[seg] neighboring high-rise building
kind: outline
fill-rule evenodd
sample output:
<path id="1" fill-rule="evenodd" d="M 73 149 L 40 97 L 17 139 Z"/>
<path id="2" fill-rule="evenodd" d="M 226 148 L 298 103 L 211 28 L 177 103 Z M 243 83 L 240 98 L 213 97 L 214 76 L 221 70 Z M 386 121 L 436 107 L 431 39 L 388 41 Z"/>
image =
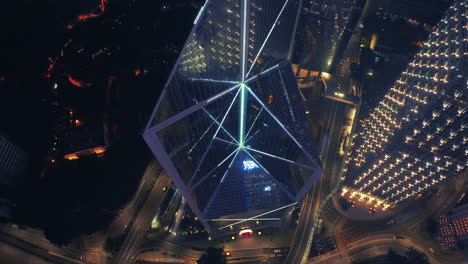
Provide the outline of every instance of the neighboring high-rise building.
<path id="1" fill-rule="evenodd" d="M 307 0 L 302 2 L 302 7 L 299 26 L 296 39 L 295 47 L 292 59 L 293 63 L 297 64 L 302 68 L 315 71 L 322 71 L 329 72 L 335 57 L 337 51 L 342 41 L 348 42 L 344 37 L 355 6 L 363 1 L 351 0 Z M 353 28 L 347 30 L 352 32 Z"/>
<path id="2" fill-rule="evenodd" d="M 441 238 L 444 244 L 449 248 L 456 248 L 457 244 L 466 246 L 468 243 L 468 204 L 466 204 L 452 209 L 448 215 L 439 216 L 441 217 L 439 222 L 440 226 L 440 232 Z"/>
<path id="3" fill-rule="evenodd" d="M 374 204 L 389 206 L 398 203 L 423 192 L 435 185 L 466 170 L 468 151 L 467 147 L 468 139 L 466 131 L 468 126 L 467 105 L 468 100 L 467 89 L 467 61 L 468 29 L 466 25 L 466 0 L 457 0 L 448 10 L 443 18 L 393 86 L 367 118 L 363 121 L 359 132 L 355 135 L 354 148 L 348 161 L 347 186 L 343 190 L 343 195 L 355 196 Z"/>
<path id="4" fill-rule="evenodd" d="M 0 134 L 0 219 L 7 219 L 11 217 L 11 205 L 12 207 L 11 199 L 19 180 L 25 175 L 29 159 L 27 153 L 4 137 Z"/>
<path id="5" fill-rule="evenodd" d="M 300 1 L 214 0 L 205 3 L 195 20 L 195 25 L 160 97 L 144 135 L 146 141 L 193 211 L 212 233 L 241 229 L 254 223 L 272 223 L 279 219 L 302 198 L 322 172 L 321 166 L 316 154 L 311 132 L 291 65 L 287 59 L 291 49 L 291 41 L 296 27 Z"/>

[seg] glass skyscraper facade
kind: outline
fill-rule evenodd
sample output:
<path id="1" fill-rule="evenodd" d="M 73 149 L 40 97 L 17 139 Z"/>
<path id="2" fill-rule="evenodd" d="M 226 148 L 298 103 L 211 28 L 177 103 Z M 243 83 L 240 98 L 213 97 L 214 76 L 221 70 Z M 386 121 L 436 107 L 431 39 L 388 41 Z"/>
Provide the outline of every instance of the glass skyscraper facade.
<path id="1" fill-rule="evenodd" d="M 355 136 L 353 149 L 348 162 L 346 182 L 349 187 L 344 187 L 341 195 L 363 199 L 378 206 L 386 207 L 402 202 L 423 192 L 451 177 L 466 171 L 468 150 L 467 115 L 467 56 L 468 34 L 466 1 L 458 0 L 453 3 L 426 42 L 378 105 L 362 123 L 359 131 Z"/>
<path id="2" fill-rule="evenodd" d="M 297 0 L 266 1 L 258 0 L 207 0 L 195 20 L 193 29 L 160 97 L 144 134 L 147 143 L 192 209 L 210 231 L 217 232 L 245 222 L 267 219 L 277 219 L 302 198 L 322 172 L 321 165 L 316 153 L 311 131 L 293 72 L 288 58 L 290 53 L 301 2 Z"/>

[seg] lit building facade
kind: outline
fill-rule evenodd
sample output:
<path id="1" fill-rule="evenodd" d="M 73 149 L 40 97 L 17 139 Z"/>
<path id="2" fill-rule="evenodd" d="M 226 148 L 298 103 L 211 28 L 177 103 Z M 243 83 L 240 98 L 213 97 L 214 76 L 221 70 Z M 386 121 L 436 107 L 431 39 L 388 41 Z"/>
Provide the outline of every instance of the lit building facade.
<path id="1" fill-rule="evenodd" d="M 449 248 L 456 248 L 459 244 L 468 245 L 468 204 L 467 204 L 454 208 L 448 215 L 444 215 L 440 216 L 439 222 L 440 234 L 442 242 Z"/>
<path id="2" fill-rule="evenodd" d="M 348 187 L 343 188 L 342 195 L 352 196 L 358 193 L 366 195 L 366 199 L 380 198 L 391 204 L 396 204 L 425 191 L 452 176 L 458 175 L 466 169 L 468 151 L 467 147 L 468 139 L 466 131 L 468 125 L 466 112 L 468 99 L 467 94 L 467 70 L 466 66 L 468 38 L 467 37 L 468 29 L 466 25 L 466 1 L 455 1 L 443 18 L 393 86 L 366 119 L 362 120 L 360 129 L 355 136 L 353 149 L 347 164 L 346 179 Z"/>
<path id="3" fill-rule="evenodd" d="M 144 134 L 145 140 L 191 208 L 209 231 L 213 233 L 231 231 L 254 222 L 272 222 L 280 219 L 284 213 L 298 203 L 322 172 L 303 105 L 288 57 L 299 11 L 300 1 L 273 1 L 241 0 L 219 1 L 213 0 L 205 3 L 195 20 L 193 29 L 161 95 Z"/>
<path id="4" fill-rule="evenodd" d="M 12 208 L 11 198 L 16 191 L 16 187 L 25 175 L 29 164 L 29 155 L 22 149 L 0 134 L 0 184 L 2 191 L 0 194 L 0 218 L 7 219 L 11 218 L 11 206 Z"/>
<path id="5" fill-rule="evenodd" d="M 294 52 L 292 58 L 292 62 L 299 65 L 302 68 L 310 70 L 329 72 L 335 57 L 338 48 L 344 37 L 345 32 L 353 12 L 353 8 L 361 1 L 353 0 L 304 0 L 302 6 L 299 27 L 297 34 Z"/>

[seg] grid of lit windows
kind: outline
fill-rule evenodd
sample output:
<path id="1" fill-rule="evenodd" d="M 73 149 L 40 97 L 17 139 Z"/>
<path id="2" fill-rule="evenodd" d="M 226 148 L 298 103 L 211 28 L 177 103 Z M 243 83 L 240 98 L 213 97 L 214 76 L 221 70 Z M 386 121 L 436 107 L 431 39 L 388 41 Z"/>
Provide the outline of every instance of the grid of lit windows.
<path id="1" fill-rule="evenodd" d="M 354 146 L 347 164 L 347 184 L 361 192 L 380 197 L 391 203 L 399 203 L 426 190 L 452 176 L 457 175 L 466 169 L 468 152 L 466 130 L 468 123 L 466 112 L 468 99 L 466 85 L 466 67 L 464 61 L 468 53 L 466 48 L 468 44 L 466 20 L 466 1 L 455 1 L 436 28 L 387 94 L 361 126 L 359 131 L 354 137 Z"/>

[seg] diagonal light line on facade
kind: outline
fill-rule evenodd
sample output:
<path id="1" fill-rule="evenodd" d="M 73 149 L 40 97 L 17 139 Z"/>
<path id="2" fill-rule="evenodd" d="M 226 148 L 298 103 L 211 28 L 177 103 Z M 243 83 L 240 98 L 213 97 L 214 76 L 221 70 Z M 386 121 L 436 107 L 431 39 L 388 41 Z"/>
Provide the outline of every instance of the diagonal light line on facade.
<path id="1" fill-rule="evenodd" d="M 214 139 L 221 141 L 230 145 L 239 146 L 237 143 L 235 144 L 226 140 L 222 139 L 218 137 L 217 137 Z"/>
<path id="2" fill-rule="evenodd" d="M 234 137 L 222 126 L 220 124 L 205 108 L 202 108 L 216 124 L 220 127 L 221 127 L 222 130 L 233 140 L 238 144 L 238 143 Z"/>
<path id="3" fill-rule="evenodd" d="M 266 107 L 263 103 L 249 87 L 248 90 L 252 95 L 262 106 L 270 115 L 270 116 L 274 118 L 274 119 L 281 127 L 293 140 L 301 149 L 303 149 L 302 145 L 298 142 L 286 128 L 276 116 L 274 116 L 272 112 L 268 109 Z"/>
<path id="4" fill-rule="evenodd" d="M 251 139 L 255 137 L 255 135 L 257 135 L 260 131 L 260 129 L 259 129 L 254 133 L 250 136 L 250 137 L 246 139 L 246 143 L 250 141 Z"/>
<path id="5" fill-rule="evenodd" d="M 204 12 L 206 6 L 209 0 L 206 0 L 205 4 L 202 6 L 197 15 L 193 23 L 195 25 L 196 25 Z"/>
<path id="6" fill-rule="evenodd" d="M 215 123 L 216 122 L 212 122 L 210 125 L 200 137 L 190 149 L 189 148 L 188 154 L 190 154 L 195 148 L 204 137 L 209 131 L 213 126 Z"/>
<path id="7" fill-rule="evenodd" d="M 314 160 L 310 153 L 308 153 L 306 149 L 303 148 L 303 147 L 292 135 L 281 122 L 264 104 L 257 96 L 248 86 L 247 88 L 250 93 L 265 109 L 270 115 L 281 127 L 288 135 L 302 150 L 307 157 L 318 167 L 320 167 L 320 166 L 315 159 Z"/>
<path id="8" fill-rule="evenodd" d="M 194 189 L 202 182 L 208 177 L 220 166 L 225 162 L 240 149 L 238 148 L 237 148 L 223 160 L 214 168 L 211 170 L 197 182 L 192 185 L 194 186 L 191 186 L 192 180 L 189 182 L 188 187 L 190 193 L 193 189 Z"/>
<path id="9" fill-rule="evenodd" d="M 201 165 L 206 157 L 207 154 L 209 150 L 210 149 L 215 137 L 216 137 L 221 127 L 225 120 L 233 105 L 236 100 L 240 90 L 238 90 L 232 101 L 229 106 L 221 122 L 218 126 L 218 127 L 212 139 L 211 140 L 202 156 L 202 157 L 197 165 L 196 169 L 195 169 L 193 174 L 189 181 L 191 181 L 198 172 L 200 168 Z"/>
<path id="10" fill-rule="evenodd" d="M 168 88 L 172 81 L 180 64 L 189 45 L 193 39 L 196 35 L 195 33 L 199 26 L 193 26 L 191 30 L 175 63 L 169 75 L 161 93 L 158 99 L 155 107 L 152 112 L 150 116 L 150 121 L 145 128 L 145 130 L 151 129 L 150 132 L 153 133 L 157 132 L 160 129 L 154 127 L 158 124 L 152 124 L 156 116 L 156 112 L 159 110 L 161 103 L 165 98 Z M 206 0 L 205 5 L 211 0 Z M 197 15 L 202 15 L 203 11 L 202 11 Z"/>
<path id="11" fill-rule="evenodd" d="M 282 183 L 277 180 L 277 179 L 273 177 L 269 171 L 256 159 L 255 158 L 251 153 L 244 148 L 243 151 L 249 155 L 255 162 L 258 166 L 262 168 L 272 179 L 287 195 L 291 200 L 295 200 L 295 196 L 294 198 L 291 193 L 284 187 Z"/>
<path id="12" fill-rule="evenodd" d="M 240 87 L 241 84 L 239 83 L 235 85 L 214 96 L 206 100 L 208 104 L 209 102 L 210 104 L 210 102 L 215 100 L 236 89 Z"/>
<path id="13" fill-rule="evenodd" d="M 240 152 L 240 148 L 238 148 L 238 149 L 233 159 L 232 159 L 230 164 L 224 174 L 220 182 L 223 182 L 225 177 L 227 174 L 227 173 L 231 167 L 239 152 Z"/>
<path id="14" fill-rule="evenodd" d="M 245 84 L 242 84 L 240 90 L 241 95 L 240 100 L 240 106 L 239 131 L 239 145 L 243 147 L 244 142 L 245 130 L 245 123 L 246 119 L 245 118 L 247 110 L 246 102 L 247 100 L 246 88 Z"/>
<path id="15" fill-rule="evenodd" d="M 315 168 L 308 166 L 308 165 L 293 161 L 285 158 L 268 153 L 258 150 L 248 147 L 244 147 L 245 149 L 253 151 L 270 157 L 285 161 L 286 162 L 297 165 L 297 166 L 314 170 Z"/>
<path id="16" fill-rule="evenodd" d="M 288 104 L 290 114 L 293 122 L 296 123 L 294 112 L 292 108 L 291 102 L 289 96 L 289 94 L 287 90 L 286 86 L 284 82 L 283 75 L 282 76 L 281 71 L 278 71 L 278 74 L 280 78 L 280 82 L 281 86 L 283 89 L 284 95 Z"/>
<path id="17" fill-rule="evenodd" d="M 226 83 L 237 84 L 240 82 L 236 81 L 232 81 L 220 80 L 211 79 L 195 78 L 188 78 L 188 80 L 195 81 L 213 82 L 218 83 Z"/>
<path id="18" fill-rule="evenodd" d="M 263 111 L 263 107 L 262 107 L 257 115 L 254 120 L 251 126 L 245 136 L 246 140 L 244 141 L 246 142 L 248 141 L 248 137 L 251 131 L 256 123 L 256 122 L 258 118 L 262 112 Z"/>
<path id="19" fill-rule="evenodd" d="M 206 221 L 239 221 L 246 220 L 246 218 L 241 218 L 243 219 L 203 219 Z M 280 218 L 257 218 L 253 219 L 249 219 L 252 221 L 256 220 L 257 221 L 278 221 L 282 219 Z"/>
<path id="20" fill-rule="evenodd" d="M 209 200 L 206 205 L 204 210 L 202 214 L 202 220 L 207 211 L 210 207 L 213 201 L 220 189 L 221 184 L 223 181 L 226 175 L 232 166 L 240 151 L 240 148 L 238 148 L 228 167 L 225 172 L 221 180 L 217 185 Z"/>
<path id="21" fill-rule="evenodd" d="M 237 84 L 212 97 L 202 101 L 178 113 L 159 123 L 153 126 L 148 128 L 149 129 L 151 133 L 155 133 L 163 128 L 164 128 L 178 121 L 183 118 L 200 109 L 204 107 L 212 102 L 229 93 L 240 87 L 240 84 Z"/>
<path id="22" fill-rule="evenodd" d="M 273 24 L 262 45 L 260 48 L 260 49 L 252 63 L 252 64 L 248 72 L 247 73 L 246 77 L 248 77 L 256 62 L 264 47 L 268 41 L 269 38 L 271 34 L 276 26 L 278 21 L 284 10 L 289 0 L 286 0 L 281 9 Z"/>
<path id="23" fill-rule="evenodd" d="M 239 221 L 235 223 L 224 226 L 218 229 L 219 230 L 242 223 L 247 221 L 254 220 L 255 220 L 262 216 L 278 211 L 286 208 L 289 207 L 293 206 L 297 204 L 297 202 L 296 202 L 289 204 L 272 210 L 255 216 Z"/>
<path id="24" fill-rule="evenodd" d="M 253 76 L 244 81 L 244 83 L 247 83 L 258 78 L 258 77 L 262 76 L 271 71 L 279 67 L 281 63 L 279 63 Z"/>
<path id="25" fill-rule="evenodd" d="M 241 34 L 242 32 L 241 43 L 242 43 L 241 50 L 242 54 L 241 55 L 241 81 L 244 82 L 246 77 L 245 73 L 247 60 L 247 54 L 248 42 L 247 44 L 248 38 L 247 40 L 248 28 L 247 17 L 249 16 L 248 11 L 249 0 L 242 0 L 242 2 L 241 6 L 243 9 L 241 12 L 242 25 L 242 29 Z"/>

